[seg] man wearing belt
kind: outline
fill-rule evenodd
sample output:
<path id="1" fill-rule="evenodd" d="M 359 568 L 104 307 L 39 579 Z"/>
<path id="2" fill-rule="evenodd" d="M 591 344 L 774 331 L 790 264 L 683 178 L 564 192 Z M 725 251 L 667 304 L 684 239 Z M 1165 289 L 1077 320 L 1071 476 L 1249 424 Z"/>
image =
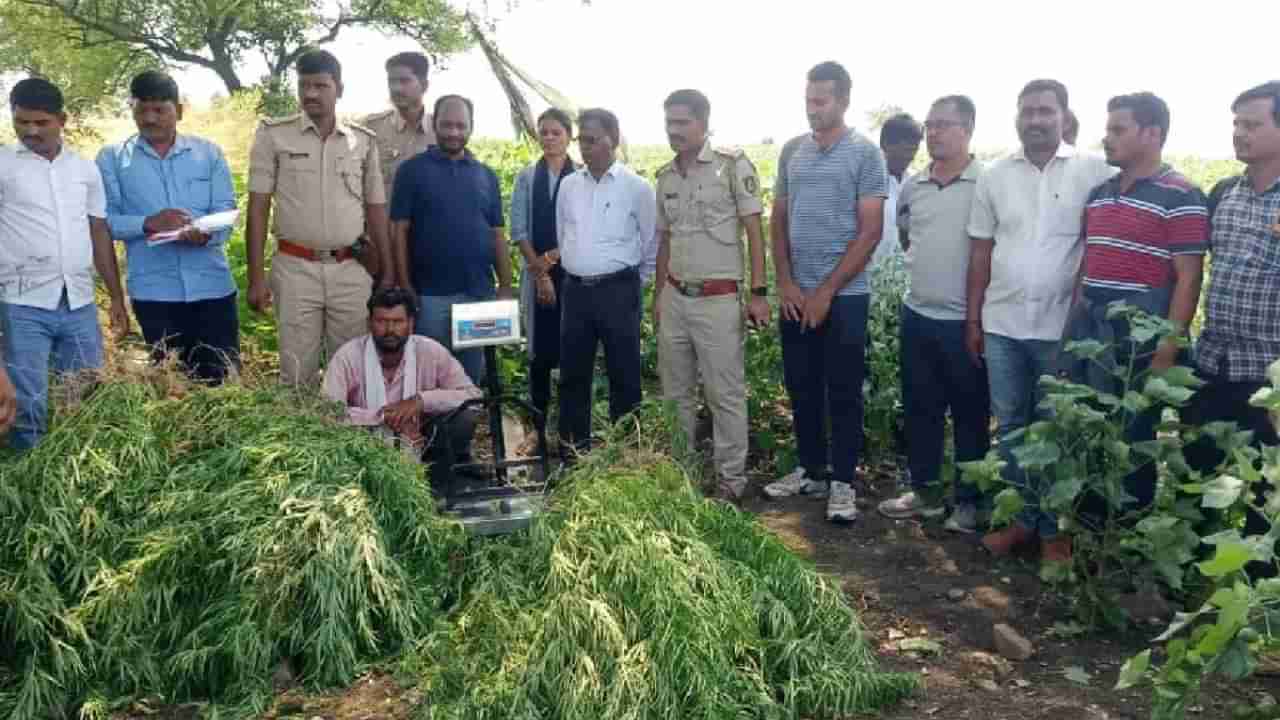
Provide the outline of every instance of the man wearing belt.
<path id="1" fill-rule="evenodd" d="M 435 141 L 432 114 L 426 113 L 423 99 L 428 86 L 429 60 L 422 52 L 402 52 L 389 58 L 385 65 L 392 108 L 366 117 L 360 123 L 374 132 L 388 204 L 390 204 L 395 174 L 401 163 L 427 150 Z"/>
<path id="2" fill-rule="evenodd" d="M 589 109 L 579 115 L 579 145 L 586 166 L 563 179 L 557 202 L 557 227 L 561 262 L 566 274 L 562 299 L 560 412 L 559 423 L 561 451 L 590 449 L 591 402 L 597 344 L 603 344 L 609 384 L 610 419 L 615 422 L 641 402 L 640 324 L 642 287 L 655 266 L 654 230 L 656 209 L 654 191 L 646 181 L 614 158 L 621 136 L 616 115 L 605 109 Z"/>
<path id="3" fill-rule="evenodd" d="M 246 231 L 249 274 L 248 301 L 255 310 L 263 313 L 275 297 L 282 381 L 291 385 L 315 380 L 323 348 L 330 356 L 349 340 L 365 332 L 372 278 L 356 258 L 364 252 L 378 256 L 384 284 L 388 284 L 391 264 L 386 237 L 385 191 L 373 133 L 360 126 L 337 120 L 335 106 L 342 92 L 341 69 L 336 57 L 325 51 L 312 51 L 297 60 L 299 98 L 304 113 L 283 119 L 263 121 L 257 131 L 250 157 L 248 218 Z M 268 286 L 264 265 L 264 252 L 273 196 L 278 204 L 272 228 L 278 242 Z M 360 240 L 367 226 L 368 245 Z"/>
<path id="4" fill-rule="evenodd" d="M 730 501 L 739 498 L 746 485 L 745 470 L 748 432 L 743 327 L 738 291 L 744 271 L 739 227 L 745 227 L 751 260 L 751 295 L 746 312 L 753 325 L 766 326 L 769 317 L 758 179 L 754 166 L 741 151 L 713 150 L 707 139 L 710 102 L 700 91 L 687 89 L 674 91 L 664 103 L 668 136 L 676 157 L 657 172 L 657 207 L 658 249 L 654 309 L 659 345 L 659 366 L 665 399 L 675 402 L 682 426 L 691 446 L 695 440 L 696 385 L 700 373 L 714 425 L 715 458 L 719 477 L 718 495 Z"/>

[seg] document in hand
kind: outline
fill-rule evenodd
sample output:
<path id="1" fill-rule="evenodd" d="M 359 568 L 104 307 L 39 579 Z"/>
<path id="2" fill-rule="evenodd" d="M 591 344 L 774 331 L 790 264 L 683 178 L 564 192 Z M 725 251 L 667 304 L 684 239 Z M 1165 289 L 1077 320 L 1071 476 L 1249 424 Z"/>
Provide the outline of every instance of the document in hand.
<path id="1" fill-rule="evenodd" d="M 149 246 L 161 245 L 175 241 L 184 232 L 191 229 L 195 229 L 205 233 L 211 233 L 231 228 L 235 225 L 238 218 L 238 210 L 234 209 L 226 211 L 215 213 L 198 218 L 186 226 L 177 230 L 155 234 L 147 237 L 147 242 Z"/>

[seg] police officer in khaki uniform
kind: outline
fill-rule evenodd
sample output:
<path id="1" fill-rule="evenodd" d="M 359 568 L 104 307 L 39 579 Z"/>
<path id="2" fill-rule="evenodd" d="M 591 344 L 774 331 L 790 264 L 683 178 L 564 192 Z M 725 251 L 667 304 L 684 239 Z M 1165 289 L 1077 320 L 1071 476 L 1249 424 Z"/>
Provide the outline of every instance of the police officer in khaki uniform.
<path id="1" fill-rule="evenodd" d="M 693 443 L 698 376 L 713 417 L 715 461 L 719 477 L 718 495 L 731 501 L 739 498 L 746 485 L 745 473 L 748 439 L 743 323 L 741 300 L 744 269 L 740 228 L 746 228 L 752 274 L 746 318 L 755 326 L 767 325 L 769 319 L 758 177 L 754 167 L 741 151 L 713 150 L 706 137 L 711 104 L 698 90 L 677 90 L 664 103 L 668 136 L 676 157 L 657 172 L 659 254 L 656 277 L 654 310 L 659 338 L 659 365 L 665 398 L 675 402 L 685 434 Z"/>
<path id="2" fill-rule="evenodd" d="M 404 52 L 391 56 L 385 64 L 392 108 L 366 117 L 360 123 L 375 133 L 388 205 L 391 199 L 395 173 L 402 162 L 424 151 L 436 142 L 434 133 L 432 116 L 425 111 L 424 98 L 428 85 L 429 60 L 422 52 Z"/>
<path id="3" fill-rule="evenodd" d="M 261 313 L 274 302 L 278 329 L 281 381 L 290 384 L 314 382 L 324 350 L 330 356 L 349 340 L 365 332 L 373 279 L 358 259 L 368 253 L 378 258 L 385 285 L 392 267 L 386 235 L 387 223 L 385 190 L 372 131 L 337 119 L 335 109 L 342 90 L 340 63 L 327 51 L 312 51 L 297 60 L 299 98 L 304 113 L 286 118 L 264 121 L 257 130 L 251 152 L 248 187 L 250 193 L 246 233 L 249 275 L 248 302 Z M 269 284 L 264 271 L 264 253 L 269 219 L 277 242 Z"/>

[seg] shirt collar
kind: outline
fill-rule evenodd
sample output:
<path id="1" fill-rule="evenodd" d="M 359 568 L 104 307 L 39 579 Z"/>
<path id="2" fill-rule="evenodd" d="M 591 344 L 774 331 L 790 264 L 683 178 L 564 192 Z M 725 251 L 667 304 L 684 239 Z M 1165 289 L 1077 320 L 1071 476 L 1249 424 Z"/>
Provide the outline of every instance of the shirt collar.
<path id="1" fill-rule="evenodd" d="M 437 145 L 431 145 L 426 152 L 428 156 L 439 162 L 465 164 L 476 162 L 475 158 L 469 149 L 464 149 L 463 157 L 457 161 L 451 158 Z"/>
<path id="2" fill-rule="evenodd" d="M 192 144 L 190 140 L 181 133 L 177 133 L 174 143 L 169 152 L 169 156 L 177 155 L 192 149 Z M 136 134 L 132 139 L 136 147 L 142 148 L 144 152 L 158 159 L 159 155 L 154 149 L 152 145 L 140 134 Z"/>
<path id="3" fill-rule="evenodd" d="M 1068 159 L 1074 157 L 1079 154 L 1076 147 L 1063 141 L 1059 143 L 1054 156 L 1055 159 Z M 1025 147 L 1019 149 L 1015 157 L 1021 161 L 1030 162 L 1026 155 Z"/>
<path id="4" fill-rule="evenodd" d="M 621 171 L 623 167 L 622 162 L 615 160 L 613 164 L 608 168 L 602 176 L 601 181 L 606 177 L 616 177 Z M 584 164 L 579 171 L 586 176 L 593 180 L 595 179 L 588 166 Z"/>
<path id="5" fill-rule="evenodd" d="M 711 163 L 714 159 L 714 153 L 709 140 L 704 143 L 697 156 L 697 161 L 703 163 Z"/>
<path id="6" fill-rule="evenodd" d="M 61 146 L 58 153 L 54 156 L 52 160 L 48 160 L 42 156 L 37 154 L 20 141 L 16 141 L 12 144 L 15 148 L 15 154 L 19 156 L 28 156 L 40 159 L 46 162 L 57 162 L 68 155 L 70 151 L 65 142 Z"/>
<path id="7" fill-rule="evenodd" d="M 954 182 L 962 180 L 975 182 L 980 178 L 981 164 L 974 155 L 970 154 L 968 163 L 962 173 L 951 181 Z M 933 183 L 932 173 L 933 163 L 932 160 L 924 171 L 917 174 L 915 178 L 916 184 L 928 184 Z"/>
<path id="8" fill-rule="evenodd" d="M 402 133 L 407 129 L 408 123 L 401 112 L 397 108 L 393 110 L 396 120 L 396 128 L 397 132 Z M 424 123 L 429 116 L 425 111 L 425 105 L 416 124 L 415 131 L 425 134 L 426 130 Z"/>
<path id="9" fill-rule="evenodd" d="M 310 116 L 304 112 L 300 114 L 301 120 L 301 129 L 304 133 L 309 130 L 318 136 L 319 134 L 317 126 Z M 347 131 L 345 127 L 345 123 L 340 119 L 335 118 L 335 123 L 334 132 L 342 135 L 346 135 Z"/>

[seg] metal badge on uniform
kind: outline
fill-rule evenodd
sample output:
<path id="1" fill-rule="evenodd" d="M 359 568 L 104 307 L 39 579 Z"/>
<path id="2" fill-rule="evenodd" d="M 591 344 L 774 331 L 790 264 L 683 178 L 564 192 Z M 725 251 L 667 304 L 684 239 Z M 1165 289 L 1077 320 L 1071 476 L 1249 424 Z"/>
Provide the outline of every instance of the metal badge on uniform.
<path id="1" fill-rule="evenodd" d="M 744 190 L 745 189 L 749 195 L 755 195 L 758 190 L 758 181 L 754 175 L 750 175 L 743 179 Z"/>
<path id="2" fill-rule="evenodd" d="M 669 192 L 664 195 L 665 199 L 678 199 L 678 193 L 673 192 Z"/>
<path id="3" fill-rule="evenodd" d="M 289 158 L 294 159 L 298 159 L 307 158 L 311 155 L 307 152 L 289 152 L 288 154 Z"/>

